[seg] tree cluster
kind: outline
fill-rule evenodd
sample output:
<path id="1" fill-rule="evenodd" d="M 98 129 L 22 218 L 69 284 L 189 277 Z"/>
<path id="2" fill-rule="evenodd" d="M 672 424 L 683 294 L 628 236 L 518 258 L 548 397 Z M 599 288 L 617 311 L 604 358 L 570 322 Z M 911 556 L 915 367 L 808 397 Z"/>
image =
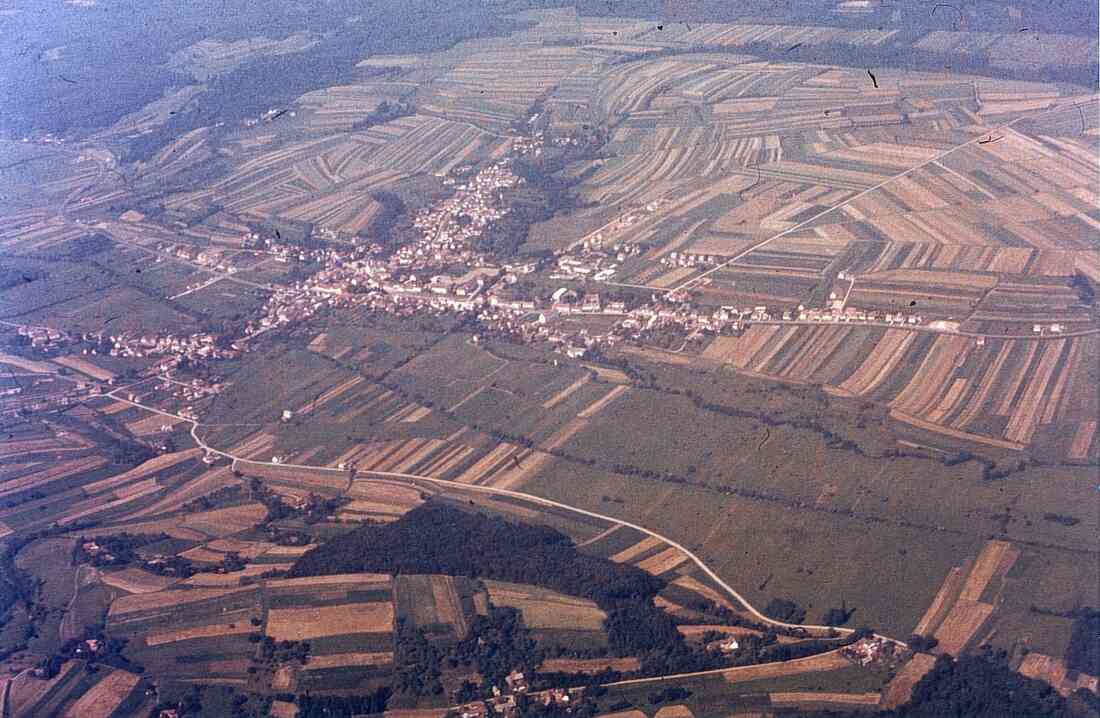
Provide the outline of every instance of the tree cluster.
<path id="1" fill-rule="evenodd" d="M 631 655 L 684 644 L 668 615 L 654 606 L 652 599 L 666 583 L 638 568 L 579 553 L 568 536 L 546 527 L 515 524 L 500 518 L 464 511 L 439 501 L 429 501 L 405 515 L 400 521 L 380 526 L 364 525 L 314 548 L 299 558 L 289 572 L 292 577 L 354 572 L 370 572 L 459 575 L 535 585 L 592 600 L 609 615 L 605 625 L 613 653 Z"/>
<path id="2" fill-rule="evenodd" d="M 910 702 L 892 710 L 869 714 L 865 712 L 804 712 L 792 714 L 804 718 L 867 718 L 870 714 L 883 718 L 1038 718 L 1068 718 L 1078 714 L 1052 687 L 1041 681 L 1027 678 L 1011 669 L 1004 654 L 987 651 L 983 654 L 962 656 L 957 660 L 945 655 L 939 657 L 932 670 L 915 685 Z"/>

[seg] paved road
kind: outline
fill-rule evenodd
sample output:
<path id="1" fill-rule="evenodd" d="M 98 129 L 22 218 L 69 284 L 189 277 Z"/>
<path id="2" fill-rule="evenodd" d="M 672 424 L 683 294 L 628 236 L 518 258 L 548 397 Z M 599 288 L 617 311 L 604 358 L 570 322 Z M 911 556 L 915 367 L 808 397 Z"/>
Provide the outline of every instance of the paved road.
<path id="1" fill-rule="evenodd" d="M 758 321 L 754 320 L 746 323 L 750 324 L 790 326 L 842 326 L 884 328 L 979 338 L 1025 340 L 1055 340 L 1096 334 L 1100 333 L 1100 327 L 1059 333 L 1053 333 L 1018 335 L 972 332 L 957 330 L 938 329 L 925 325 L 893 324 L 885 322 L 875 322 L 861 321 L 844 322 L 797 320 L 770 320 Z"/>
<path id="2" fill-rule="evenodd" d="M 775 620 L 762 613 L 707 565 L 694 553 L 676 541 L 643 526 L 621 519 L 530 494 L 501 488 L 466 484 L 428 476 L 395 472 L 359 471 L 357 476 L 370 476 L 414 482 L 418 481 L 427 482 L 460 490 L 519 499 L 544 506 L 561 509 L 585 516 L 628 527 L 659 540 L 680 551 L 758 621 L 777 627 L 790 628 L 800 628 L 813 632 L 826 632 L 832 627 L 812 624 L 793 624 Z M 199 434 L 200 422 L 120 397 L 112 392 L 108 395 L 113 398 L 164 416 L 171 417 L 191 424 L 190 434 L 197 445 L 208 453 L 229 459 L 235 464 L 239 462 L 258 465 L 346 474 L 347 470 L 328 466 L 262 461 L 238 456 L 211 446 Z M 852 633 L 854 629 L 842 628 L 832 628 L 843 636 Z M 887 636 L 882 636 L 900 646 L 905 646 L 903 642 Z"/>

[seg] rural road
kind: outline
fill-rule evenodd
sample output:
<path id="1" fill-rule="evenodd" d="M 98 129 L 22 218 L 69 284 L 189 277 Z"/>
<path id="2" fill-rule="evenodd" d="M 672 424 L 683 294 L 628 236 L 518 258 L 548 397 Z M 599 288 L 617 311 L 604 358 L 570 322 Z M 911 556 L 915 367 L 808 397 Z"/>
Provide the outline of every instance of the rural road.
<path id="1" fill-rule="evenodd" d="M 978 338 L 1022 340 L 1027 341 L 1053 340 L 1084 336 L 1100 333 L 1100 327 L 1059 333 L 1051 333 L 1018 335 L 972 332 L 956 330 L 939 329 L 924 325 L 915 325 L 880 322 L 859 321 L 843 322 L 799 320 L 753 320 L 746 323 L 750 325 L 806 326 L 841 326 L 882 328 Z"/>
<path id="2" fill-rule="evenodd" d="M 681 544 L 655 531 L 634 523 L 603 514 L 527 493 L 494 487 L 471 485 L 429 476 L 394 472 L 362 471 L 357 474 L 411 482 L 420 481 L 471 492 L 509 497 L 540 505 L 564 510 L 584 516 L 627 527 L 663 542 L 681 552 L 718 586 L 743 607 L 757 620 L 768 625 L 792 629 L 800 628 L 812 632 L 822 632 L 833 630 L 842 635 L 852 634 L 854 629 L 810 624 L 793 624 L 772 619 L 761 612 L 724 580 L 699 557 Z M 346 474 L 348 470 L 327 466 L 261 461 L 238 456 L 211 446 L 198 435 L 201 424 L 197 421 L 117 396 L 113 391 L 108 395 L 115 399 L 163 416 L 171 417 L 191 425 L 190 434 L 197 445 L 208 453 L 232 460 L 234 467 L 237 462 L 250 463 L 256 465 Z M 887 636 L 879 636 L 902 647 L 906 645 L 903 641 Z"/>

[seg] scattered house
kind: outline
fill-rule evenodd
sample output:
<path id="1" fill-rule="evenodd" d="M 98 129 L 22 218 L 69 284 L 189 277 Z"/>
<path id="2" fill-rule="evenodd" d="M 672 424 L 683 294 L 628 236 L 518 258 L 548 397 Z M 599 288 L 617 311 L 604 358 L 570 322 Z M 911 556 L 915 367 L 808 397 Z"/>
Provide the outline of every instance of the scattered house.
<path id="1" fill-rule="evenodd" d="M 845 657 L 862 666 L 866 666 L 872 663 L 892 655 L 894 651 L 894 644 L 882 637 L 873 636 L 868 638 L 863 638 L 856 642 L 843 648 L 841 652 Z"/>
<path id="2" fill-rule="evenodd" d="M 513 693 L 525 693 L 528 689 L 528 684 L 524 673 L 517 671 L 512 671 L 505 679 L 506 684 Z"/>

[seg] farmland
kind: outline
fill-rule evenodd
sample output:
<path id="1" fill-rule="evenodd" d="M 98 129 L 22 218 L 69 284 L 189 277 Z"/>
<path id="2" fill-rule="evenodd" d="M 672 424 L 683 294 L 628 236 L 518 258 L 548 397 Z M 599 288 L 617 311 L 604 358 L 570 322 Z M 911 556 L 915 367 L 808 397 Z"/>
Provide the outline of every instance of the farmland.
<path id="1" fill-rule="evenodd" d="M 382 714 L 426 718 L 486 700 L 489 714 L 523 718 L 509 703 L 520 692 L 567 712 L 653 718 L 889 709 L 929 698 L 920 681 L 962 681 L 983 660 L 1022 683 L 1003 693 L 1025 701 L 1040 680 L 1050 701 L 1098 686 L 1080 644 L 1099 595 L 1096 498 L 1100 284 L 1095 39 L 1020 4 L 979 10 L 938 5 L 926 19 L 880 2 L 672 4 L 649 17 L 625 6 L 548 8 L 525 0 L 452 9 L 320 6 L 251 27 L 228 26 L 224 7 L 147 57 L 160 80 L 134 91 L 124 84 L 101 120 L 67 104 L 42 127 L 0 141 L 0 662 L 2 715 L 119 718 L 200 700 L 207 714 Z M 59 102 L 95 83 L 67 69 L 47 84 Z M 60 39 L 35 60 L 64 68 L 84 45 Z M 605 686 L 583 697 L 561 691 L 589 682 Z M 89 15 L 90 3 L 70 2 L 58 12 Z"/>

